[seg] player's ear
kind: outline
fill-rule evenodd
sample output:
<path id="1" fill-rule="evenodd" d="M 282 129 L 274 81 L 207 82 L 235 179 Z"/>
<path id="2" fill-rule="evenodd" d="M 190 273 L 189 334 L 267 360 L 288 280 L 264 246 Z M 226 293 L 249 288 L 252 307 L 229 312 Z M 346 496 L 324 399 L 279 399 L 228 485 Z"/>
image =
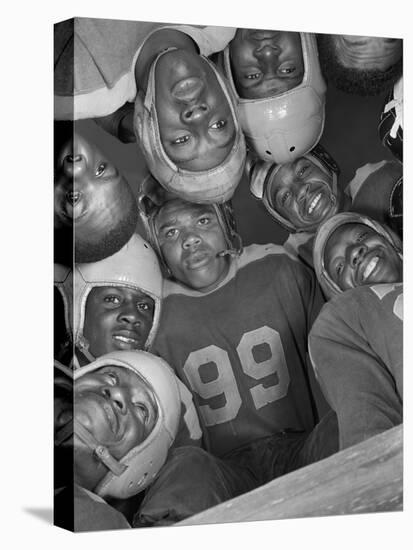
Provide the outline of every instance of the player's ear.
<path id="1" fill-rule="evenodd" d="M 140 90 L 137 95 L 135 100 L 134 111 L 134 117 L 133 124 L 136 137 L 138 141 L 142 141 L 143 129 L 143 120 L 145 107 L 144 106 L 144 93 Z"/>

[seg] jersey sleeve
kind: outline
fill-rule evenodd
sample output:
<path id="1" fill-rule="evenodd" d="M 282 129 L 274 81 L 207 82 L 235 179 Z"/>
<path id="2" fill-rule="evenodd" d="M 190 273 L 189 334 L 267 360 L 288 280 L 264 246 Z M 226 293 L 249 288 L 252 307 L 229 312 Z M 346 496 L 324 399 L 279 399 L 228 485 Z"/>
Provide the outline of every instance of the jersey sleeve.
<path id="1" fill-rule="evenodd" d="M 300 261 L 295 261 L 293 264 L 293 269 L 295 276 L 295 280 L 299 290 L 304 306 L 306 312 L 307 330 L 307 334 L 309 333 L 312 326 L 319 314 L 321 309 L 325 302 L 322 292 L 317 280 L 314 272 Z"/>
<path id="2" fill-rule="evenodd" d="M 230 27 L 208 26 L 203 28 L 199 28 L 191 26 L 183 26 L 178 30 L 181 30 L 191 37 L 195 41 L 199 48 L 201 54 L 205 56 L 209 56 L 215 53 L 223 50 L 236 34 L 236 28 Z"/>
<path id="3" fill-rule="evenodd" d="M 173 447 L 177 447 L 190 445 L 201 446 L 202 444 L 202 432 L 198 417 L 192 397 L 192 395 L 188 388 L 178 379 L 177 379 L 181 401 L 181 416 L 177 433 Z"/>
<path id="4" fill-rule="evenodd" d="M 394 366 L 387 364 L 392 360 L 374 350 L 379 348 L 368 333 L 369 325 L 373 325 L 378 339 L 383 339 L 385 327 L 379 330 L 374 318 L 379 316 L 378 312 L 360 298 L 360 293 L 349 291 L 325 305 L 309 336 L 310 357 L 319 383 L 328 401 L 337 414 L 339 426 L 340 449 L 351 446 L 402 422 L 402 402 L 392 370 Z M 370 321 L 365 321 L 364 314 L 370 313 Z"/>

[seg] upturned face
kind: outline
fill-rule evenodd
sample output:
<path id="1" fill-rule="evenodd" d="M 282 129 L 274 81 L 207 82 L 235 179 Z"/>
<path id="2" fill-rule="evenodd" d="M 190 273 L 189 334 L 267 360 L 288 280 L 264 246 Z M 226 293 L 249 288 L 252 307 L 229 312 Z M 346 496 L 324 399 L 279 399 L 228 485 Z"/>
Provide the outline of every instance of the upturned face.
<path id="1" fill-rule="evenodd" d="M 120 459 L 126 455 L 131 449 L 143 442 L 153 429 L 157 418 L 157 405 L 151 390 L 143 380 L 134 372 L 126 368 L 115 366 L 105 366 L 76 380 L 74 384 L 74 419 L 89 431 L 100 444 L 106 446 L 110 452 L 115 458 Z"/>
<path id="2" fill-rule="evenodd" d="M 361 223 L 349 223 L 338 227 L 332 234 L 326 243 L 324 255 L 324 265 L 331 279 L 343 290 L 354 288 L 358 286 L 385 283 L 399 282 L 403 281 L 402 259 L 387 239 L 368 226 Z"/>
<path id="3" fill-rule="evenodd" d="M 228 272 L 229 264 L 228 256 L 219 254 L 228 248 L 223 230 L 211 205 L 194 204 L 179 200 L 168 201 L 156 217 L 155 228 L 162 253 L 169 268 L 174 278 L 191 288 L 204 292 L 211 290 L 217 286 L 224 278 Z"/>
<path id="4" fill-rule="evenodd" d="M 178 167 L 193 171 L 201 171 L 216 167 L 224 161 L 232 149 L 235 138 L 235 126 L 229 103 L 214 72 L 207 62 L 197 54 L 181 49 L 165 53 L 158 61 L 155 70 L 155 82 L 156 108 L 162 144 L 167 155 Z"/>
<path id="5" fill-rule="evenodd" d="M 111 215 L 117 214 L 119 207 L 119 202 L 116 198 L 118 194 L 120 186 L 126 184 L 114 164 L 109 161 L 97 147 L 76 133 L 73 138 L 64 145 L 59 154 L 56 163 L 55 192 L 55 225 L 70 225 L 76 222 L 76 230 L 78 231 L 87 226 L 91 231 L 105 224 L 111 224 Z"/>
<path id="6" fill-rule="evenodd" d="M 61 149 L 56 160 L 54 194 L 54 224 L 55 230 L 74 232 L 74 241 L 76 261 L 96 261 L 114 253 L 128 240 L 133 229 L 133 222 L 136 226 L 136 216 L 132 191 L 113 163 L 94 145 L 77 133 Z M 88 258 L 88 249 L 100 249 L 93 253 L 97 257 Z M 115 238 L 120 242 L 110 242 Z M 108 250 L 104 250 L 105 245 Z"/>
<path id="7" fill-rule="evenodd" d="M 333 35 L 332 38 L 337 59 L 344 67 L 356 69 L 369 70 L 378 70 L 385 71 L 399 60 L 402 54 L 402 40 L 398 39 L 379 37 L 344 35 Z"/>
<path id="8" fill-rule="evenodd" d="M 129 369 L 117 366 L 105 366 L 78 379 L 74 382 L 63 375 L 55 376 L 54 407 L 54 419 L 55 441 L 59 438 L 59 430 L 71 427 L 65 440 L 61 442 L 62 448 L 73 449 L 74 475 L 76 482 L 92 491 L 109 470 L 96 456 L 93 451 L 76 432 L 76 423 L 72 426 L 73 419 L 86 429 L 100 445 L 106 446 L 112 456 L 120 461 L 130 450 L 144 441 L 154 428 L 158 415 L 158 407 L 151 389 L 136 373 Z"/>
<path id="9" fill-rule="evenodd" d="M 335 193 L 332 188 L 333 184 L 332 177 L 310 160 L 304 157 L 300 157 L 296 160 L 282 165 L 269 182 L 267 191 L 271 205 L 281 216 L 289 221 L 298 230 L 305 230 L 308 226 L 315 230 L 315 226 L 334 214 L 337 210 L 340 198 L 338 191 Z"/>
<path id="10" fill-rule="evenodd" d="M 236 88 L 241 98 L 250 99 L 272 97 L 298 86 L 302 81 L 304 74 L 304 65 L 300 33 L 268 30 L 246 29 L 237 29 L 236 35 L 230 44 L 230 55 L 232 71 Z"/>
<path id="11" fill-rule="evenodd" d="M 128 287 L 104 286 L 102 287 L 94 287 L 90 292 L 87 299 L 85 312 L 84 335 L 89 344 L 89 349 L 93 356 L 97 358 L 106 353 L 119 350 L 138 350 L 143 349 L 152 326 L 154 311 L 154 300 L 142 291 Z"/>

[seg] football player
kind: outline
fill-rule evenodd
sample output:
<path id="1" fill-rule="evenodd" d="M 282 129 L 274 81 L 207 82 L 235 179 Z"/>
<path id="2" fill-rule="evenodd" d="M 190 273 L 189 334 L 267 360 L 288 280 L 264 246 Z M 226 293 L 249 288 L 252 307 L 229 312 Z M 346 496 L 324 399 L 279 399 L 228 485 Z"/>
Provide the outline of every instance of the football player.
<path id="1" fill-rule="evenodd" d="M 72 372 L 59 365 L 55 377 L 55 444 L 56 524 L 78 531 L 161 525 L 169 525 L 239 494 L 240 481 L 234 471 L 205 451 L 197 447 L 174 447 L 180 416 L 180 394 L 177 379 L 167 364 L 159 358 L 143 351 L 122 351 L 107 354 L 86 366 Z M 231 476 L 238 481 L 236 488 Z M 223 483 L 223 472 L 228 472 L 225 478 Z M 250 487 L 244 483 L 243 491 Z M 138 500 L 135 495 L 144 496 Z"/>
<path id="2" fill-rule="evenodd" d="M 315 34 L 271 30 L 264 30 L 239 28 L 232 40 L 223 52 L 223 65 L 233 93 L 237 99 L 239 118 L 249 146 L 263 161 L 282 163 L 290 162 L 308 152 L 318 143 L 324 128 L 326 86 L 321 73 L 318 57 Z"/>
<path id="3" fill-rule="evenodd" d="M 340 449 L 348 447 L 401 423 L 403 419 L 403 283 L 396 283 L 357 287 L 334 298 L 324 306 L 312 328 L 309 338 L 310 355 L 318 379 L 325 395 L 338 416 Z"/>
<path id="4" fill-rule="evenodd" d="M 403 281 L 403 267 L 402 244 L 397 235 L 384 225 L 377 222 L 366 216 L 350 212 L 345 212 L 336 215 L 324 222 L 318 229 L 314 244 L 314 268 L 319 282 L 327 299 L 348 289 L 364 285 L 399 282 Z"/>
<path id="5" fill-rule="evenodd" d="M 135 198 L 129 185 L 111 160 L 91 142 L 79 133 L 75 131 L 64 143 L 58 152 L 55 163 L 54 194 L 54 248 L 55 262 L 72 266 L 73 259 L 77 262 L 95 262 L 115 253 L 129 240 L 136 228 L 138 218 Z"/>
<path id="6" fill-rule="evenodd" d="M 320 429 L 314 429 L 318 417 L 311 386 L 311 373 L 306 360 L 308 331 L 322 304 L 320 292 L 311 272 L 286 254 L 282 248 L 274 245 L 251 246 L 244 249 L 235 228 L 230 205 L 204 205 L 189 203 L 175 198 L 151 209 L 143 199 L 139 202 L 151 242 L 160 256 L 167 276 L 160 323 L 152 348 L 170 363 L 179 377 L 191 389 L 204 431 L 207 448 L 216 456 L 235 459 L 248 467 L 257 485 L 335 451 L 334 419 L 325 424 L 324 441 Z"/>

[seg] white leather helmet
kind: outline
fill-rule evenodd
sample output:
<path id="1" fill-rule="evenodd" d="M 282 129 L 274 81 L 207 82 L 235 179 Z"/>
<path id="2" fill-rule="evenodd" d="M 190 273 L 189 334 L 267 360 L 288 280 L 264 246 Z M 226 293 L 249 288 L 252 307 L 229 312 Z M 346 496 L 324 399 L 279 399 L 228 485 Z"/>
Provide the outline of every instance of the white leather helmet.
<path id="1" fill-rule="evenodd" d="M 293 225 L 290 220 L 281 215 L 274 207 L 271 198 L 271 183 L 275 175 L 282 165 L 272 162 L 266 162 L 259 159 L 248 152 L 246 166 L 246 171 L 250 186 L 251 193 L 258 199 L 262 201 L 266 209 L 273 218 L 283 227 L 292 233 L 297 232 L 308 232 L 315 231 L 319 223 L 312 227 L 298 228 Z M 334 196 L 338 195 L 338 178 L 340 171 L 338 165 L 327 151 L 318 143 L 310 152 L 302 156 L 313 163 L 329 176 L 331 183 L 330 187 Z"/>
<path id="2" fill-rule="evenodd" d="M 246 154 L 246 148 L 244 136 L 237 117 L 235 101 L 230 92 L 228 84 L 208 58 L 201 56 L 212 69 L 230 106 L 236 132 L 233 146 L 230 153 L 223 162 L 214 168 L 201 171 L 191 171 L 179 168 L 173 163 L 164 150 L 161 140 L 155 102 L 155 68 L 160 57 L 175 47 L 160 53 L 152 64 L 149 75 L 145 98 L 141 92 L 136 95 L 134 122 L 135 133 L 150 171 L 165 189 L 188 201 L 198 203 L 222 203 L 231 198 L 242 177 Z"/>
<path id="3" fill-rule="evenodd" d="M 80 264 L 76 264 L 74 269 L 73 322 L 74 344 L 91 360 L 95 360 L 88 350 L 88 344 L 83 335 L 86 304 L 88 295 L 92 288 L 99 286 L 123 286 L 141 290 L 153 299 L 155 306 L 152 326 L 145 344 L 144 349 L 148 349 L 155 335 L 159 320 L 162 291 L 162 276 L 158 260 L 150 245 L 141 237 L 135 233 L 124 247 L 115 254 L 97 262 Z"/>
<path id="4" fill-rule="evenodd" d="M 64 307 L 64 318 L 66 329 L 70 333 L 72 329 L 72 311 L 73 289 L 73 275 L 71 267 L 56 263 L 54 265 L 54 285 L 58 290 L 62 298 Z"/>
<path id="5" fill-rule="evenodd" d="M 325 266 L 324 260 L 325 248 L 328 241 L 333 232 L 339 227 L 346 224 L 355 223 L 363 224 L 371 228 L 386 239 L 396 251 L 401 259 L 403 258 L 402 251 L 402 243 L 400 239 L 391 229 L 367 216 L 353 212 L 342 212 L 330 218 L 321 224 L 316 234 L 313 249 L 313 263 L 316 276 L 326 298 L 330 299 L 344 291 L 331 279 Z"/>
<path id="6" fill-rule="evenodd" d="M 304 65 L 304 76 L 301 84 L 288 91 L 272 97 L 257 99 L 242 99 L 237 92 L 232 74 L 229 44 L 224 51 L 224 69 L 233 93 L 237 99 L 238 109 L 238 116 L 249 147 L 264 161 L 283 163 L 292 161 L 298 157 L 303 156 L 317 144 L 323 132 L 325 115 L 325 101 L 326 85 L 322 75 L 318 57 L 316 38 L 314 34 L 300 32 Z"/>
<path id="7" fill-rule="evenodd" d="M 157 420 L 152 430 L 145 440 L 129 451 L 119 461 L 111 455 L 107 448 L 101 445 L 84 427 L 74 423 L 74 434 L 78 437 L 93 450 L 98 458 L 108 467 L 109 471 L 94 489 L 95 493 L 103 497 L 129 498 L 143 490 L 151 483 L 166 460 L 170 448 L 175 438 L 179 424 L 181 407 L 179 391 L 175 375 L 167 363 L 160 358 L 149 353 L 141 351 L 119 351 L 106 354 L 88 365 L 79 369 L 74 372 L 74 389 L 76 389 L 76 381 L 88 374 L 106 366 L 114 366 L 126 368 L 136 373 L 139 377 L 151 391 L 155 399 L 157 411 Z M 76 409 L 76 390 L 74 395 L 74 408 Z"/>

